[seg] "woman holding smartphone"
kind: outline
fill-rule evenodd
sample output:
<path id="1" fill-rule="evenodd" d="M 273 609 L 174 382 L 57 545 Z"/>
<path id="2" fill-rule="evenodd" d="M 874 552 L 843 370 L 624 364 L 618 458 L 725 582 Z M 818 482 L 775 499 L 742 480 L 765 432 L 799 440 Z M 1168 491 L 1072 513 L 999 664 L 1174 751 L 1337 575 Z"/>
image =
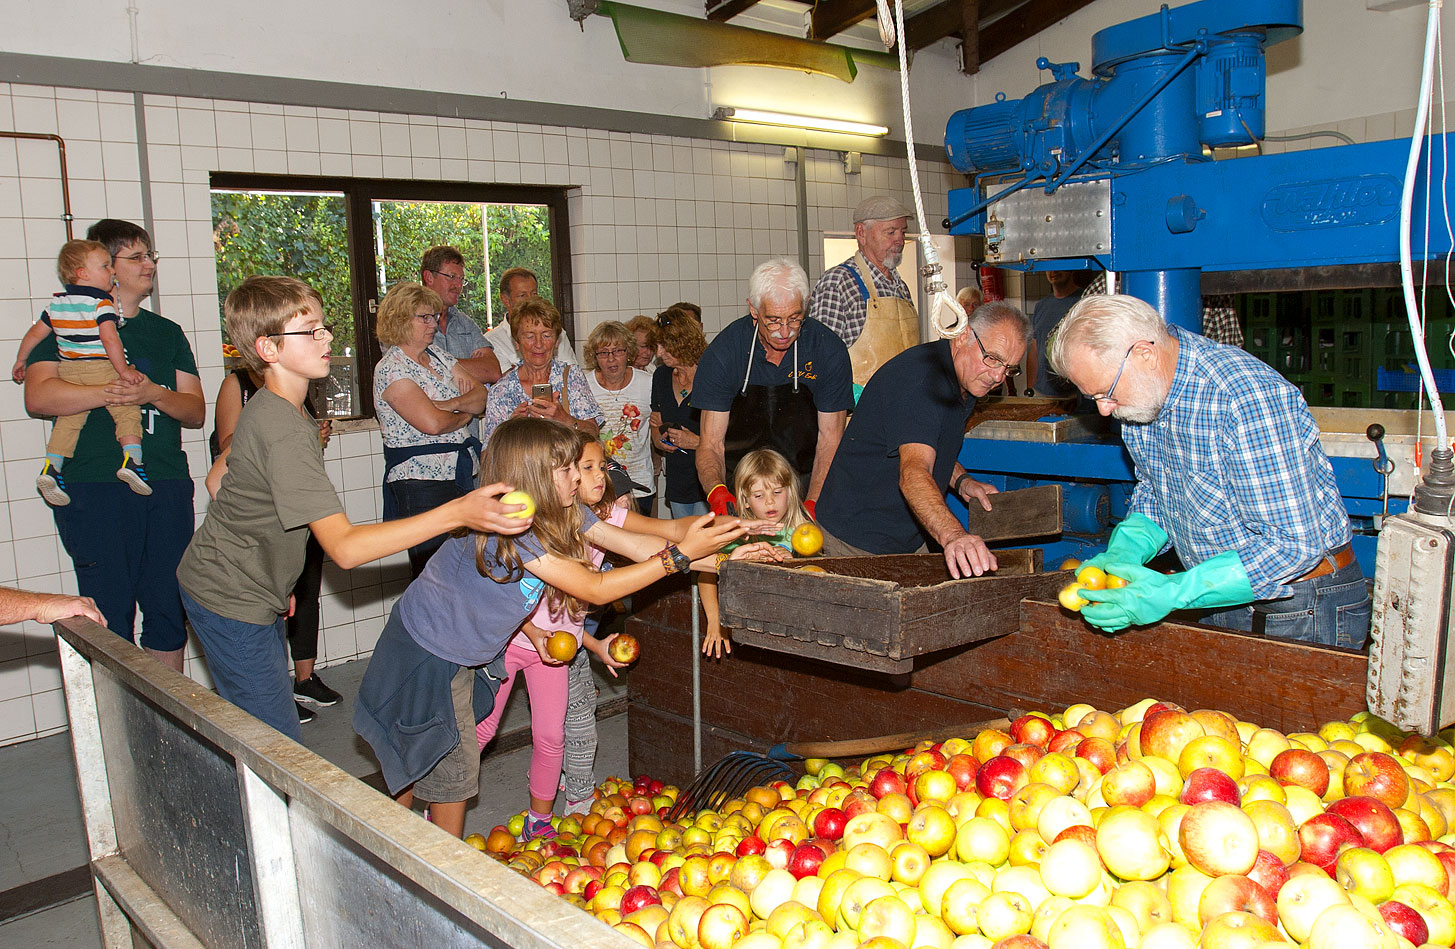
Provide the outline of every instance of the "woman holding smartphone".
<path id="1" fill-rule="evenodd" d="M 491 388 L 487 407 L 481 425 L 481 440 L 487 444 L 493 431 L 508 418 L 525 416 L 552 419 L 596 438 L 605 419 L 588 385 L 583 371 L 553 357 L 564 324 L 558 310 L 549 301 L 532 296 L 512 308 L 509 319 L 511 336 L 522 361 L 503 375 Z"/>

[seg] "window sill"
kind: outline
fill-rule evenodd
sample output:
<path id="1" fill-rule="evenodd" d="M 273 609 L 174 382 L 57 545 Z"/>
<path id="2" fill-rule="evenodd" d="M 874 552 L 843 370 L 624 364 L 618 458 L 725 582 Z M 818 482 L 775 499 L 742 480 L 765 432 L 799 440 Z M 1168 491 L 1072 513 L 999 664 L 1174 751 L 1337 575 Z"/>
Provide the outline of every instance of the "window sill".
<path id="1" fill-rule="evenodd" d="M 334 419 L 332 428 L 335 435 L 374 431 L 380 429 L 377 420 L 372 418 L 357 418 L 353 419 Z"/>

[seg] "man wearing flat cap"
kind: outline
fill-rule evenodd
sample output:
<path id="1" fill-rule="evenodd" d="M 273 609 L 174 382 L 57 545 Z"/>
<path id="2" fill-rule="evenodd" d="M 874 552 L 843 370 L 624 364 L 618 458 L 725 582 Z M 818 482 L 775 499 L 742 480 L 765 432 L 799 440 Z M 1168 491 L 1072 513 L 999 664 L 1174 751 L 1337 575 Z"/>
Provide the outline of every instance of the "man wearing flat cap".
<path id="1" fill-rule="evenodd" d="M 828 270 L 819 278 L 811 296 L 809 315 L 831 329 L 849 348 L 854 383 L 862 387 L 878 367 L 902 351 L 921 342 L 919 316 L 912 302 L 909 288 L 895 271 L 901 261 L 910 212 L 901 202 L 889 196 L 879 195 L 866 198 L 854 210 L 853 219 L 858 250 L 853 257 Z"/>

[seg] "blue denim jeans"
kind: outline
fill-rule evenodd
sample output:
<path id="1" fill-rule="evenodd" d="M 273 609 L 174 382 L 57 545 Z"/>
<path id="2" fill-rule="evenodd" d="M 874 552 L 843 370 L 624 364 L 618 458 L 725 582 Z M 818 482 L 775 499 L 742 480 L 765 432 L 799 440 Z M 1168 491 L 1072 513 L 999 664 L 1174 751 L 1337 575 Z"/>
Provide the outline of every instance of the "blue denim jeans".
<path id="1" fill-rule="evenodd" d="M 668 504 L 671 516 L 673 519 L 692 516 L 701 516 L 710 512 L 706 501 L 686 503 L 669 501 Z"/>
<path id="2" fill-rule="evenodd" d="M 1199 622 L 1246 631 L 1260 631 L 1269 638 L 1356 649 L 1364 648 L 1369 632 L 1372 604 L 1364 576 L 1358 562 L 1354 561 L 1347 566 L 1323 577 L 1291 584 L 1292 596 L 1273 600 L 1263 600 L 1251 605 L 1202 616 Z"/>
<path id="3" fill-rule="evenodd" d="M 258 625 L 221 616 L 198 603 L 183 590 L 181 594 L 182 604 L 204 650 L 209 671 L 220 696 L 296 741 L 301 741 L 301 730 L 293 693 L 285 642 L 285 618 L 281 615 L 271 625 Z"/>

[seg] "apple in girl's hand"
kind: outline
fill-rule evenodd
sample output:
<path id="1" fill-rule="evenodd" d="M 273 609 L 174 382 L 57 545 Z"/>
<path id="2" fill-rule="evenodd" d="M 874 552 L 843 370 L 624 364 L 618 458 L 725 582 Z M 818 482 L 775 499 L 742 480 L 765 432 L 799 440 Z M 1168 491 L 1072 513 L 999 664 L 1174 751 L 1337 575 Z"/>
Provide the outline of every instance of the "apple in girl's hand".
<path id="1" fill-rule="evenodd" d="M 608 648 L 608 653 L 613 661 L 627 665 L 636 662 L 640 654 L 640 647 L 637 639 L 629 634 L 622 633 L 614 637 Z"/>
<path id="2" fill-rule="evenodd" d="M 524 509 L 507 515 L 512 518 L 525 519 L 533 516 L 536 510 L 535 502 L 530 495 L 522 491 L 514 490 L 502 495 L 499 501 L 505 505 L 524 505 Z"/>
<path id="3" fill-rule="evenodd" d="M 546 652 L 551 658 L 561 662 L 570 662 L 574 657 L 577 650 L 577 643 L 575 637 L 569 631 L 561 630 L 552 633 L 546 642 Z"/>

